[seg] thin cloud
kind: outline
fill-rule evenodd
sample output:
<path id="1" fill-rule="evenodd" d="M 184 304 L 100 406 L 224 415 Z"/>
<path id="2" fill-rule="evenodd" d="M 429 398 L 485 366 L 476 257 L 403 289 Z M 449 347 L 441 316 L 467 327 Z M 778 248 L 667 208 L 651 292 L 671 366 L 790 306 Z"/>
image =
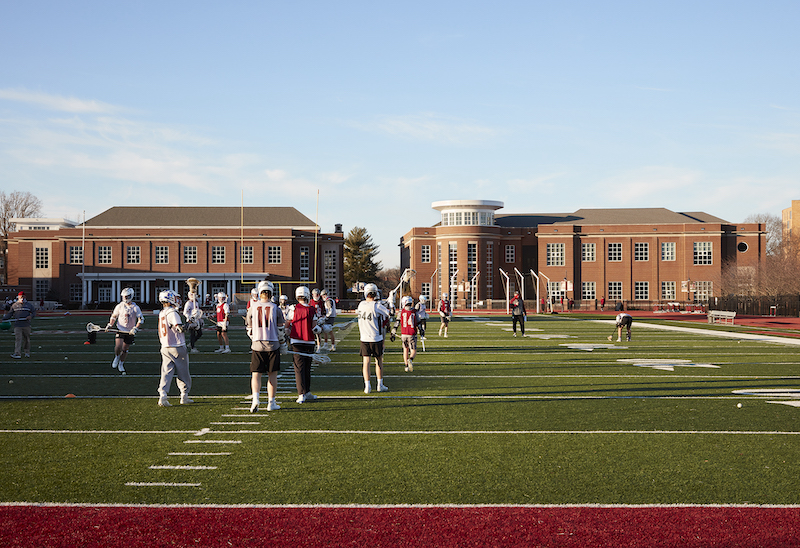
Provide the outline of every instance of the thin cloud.
<path id="1" fill-rule="evenodd" d="M 122 109 L 100 101 L 80 99 L 72 97 L 66 97 L 39 92 L 22 89 L 7 89 L 0 89 L 0 99 L 4 100 L 28 103 L 43 108 L 62 112 L 79 113 L 93 113 L 97 114 L 118 112 Z"/>
<path id="2" fill-rule="evenodd" d="M 369 124 L 355 123 L 350 125 L 362 130 L 389 135 L 411 140 L 461 145 L 467 145 L 492 139 L 500 134 L 499 130 L 460 119 L 433 114 L 421 114 L 381 118 Z"/>

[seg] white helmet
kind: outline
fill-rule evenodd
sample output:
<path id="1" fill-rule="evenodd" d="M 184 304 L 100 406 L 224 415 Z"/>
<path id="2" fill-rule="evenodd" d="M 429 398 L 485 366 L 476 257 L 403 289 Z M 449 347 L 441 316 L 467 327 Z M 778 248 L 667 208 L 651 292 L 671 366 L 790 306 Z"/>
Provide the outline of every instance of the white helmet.
<path id="1" fill-rule="evenodd" d="M 221 292 L 216 295 L 216 296 L 219 303 L 223 303 L 227 302 L 227 295 L 223 292 Z"/>
<path id="2" fill-rule="evenodd" d="M 310 299 L 311 294 L 309 288 L 306 286 L 301 286 L 296 289 L 295 294 L 296 298 L 302 298 L 306 300 L 307 301 L 311 300 Z"/>
<path id="3" fill-rule="evenodd" d="M 411 306 L 413 304 L 413 300 L 411 296 L 405 296 L 401 298 L 401 307 Z"/>
<path id="4" fill-rule="evenodd" d="M 280 295 L 280 301 L 283 302 L 288 302 L 288 296 L 286 295 Z"/>
<path id="5" fill-rule="evenodd" d="M 318 299 L 320 295 L 320 291 L 318 288 L 314 288 L 312 291 L 312 295 L 316 301 Z"/>
<path id="6" fill-rule="evenodd" d="M 320 291 L 320 295 L 323 297 L 325 297 L 329 294 L 328 293 L 327 289 L 323 289 Z"/>
<path id="7" fill-rule="evenodd" d="M 271 281 L 260 281 L 257 287 L 257 293 L 259 296 L 262 292 L 267 291 L 271 296 L 274 292 L 274 287 Z"/>
<path id="8" fill-rule="evenodd" d="M 364 293 L 365 297 L 369 295 L 370 294 L 374 294 L 376 298 L 379 295 L 379 291 L 377 285 L 373 283 L 369 283 L 364 286 Z"/>
<path id="9" fill-rule="evenodd" d="M 252 289 L 251 290 L 251 298 L 253 299 L 257 299 L 260 292 L 255 288 L 254 288 Z"/>
<path id="10" fill-rule="evenodd" d="M 159 301 L 162 303 L 166 303 L 177 307 L 179 304 L 179 298 L 177 294 L 172 290 L 166 290 L 159 293 Z"/>
<path id="11" fill-rule="evenodd" d="M 131 288 L 127 287 L 121 290 L 121 296 L 124 302 L 128 303 L 132 302 L 134 295 L 134 290 Z"/>
<path id="12" fill-rule="evenodd" d="M 448 298 L 448 293 L 443 293 L 442 295 L 442 299 L 445 300 L 449 299 Z"/>
<path id="13" fill-rule="evenodd" d="M 425 302 L 426 304 L 427 298 L 423 295 L 421 295 L 419 298 L 419 302 L 424 304 Z"/>

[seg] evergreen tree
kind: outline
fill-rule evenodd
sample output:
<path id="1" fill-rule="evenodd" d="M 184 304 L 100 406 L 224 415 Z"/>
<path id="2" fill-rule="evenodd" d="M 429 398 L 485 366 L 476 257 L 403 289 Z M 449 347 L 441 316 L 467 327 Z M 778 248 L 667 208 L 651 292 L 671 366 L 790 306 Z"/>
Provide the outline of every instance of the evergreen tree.
<path id="1" fill-rule="evenodd" d="M 373 243 L 372 238 L 365 228 L 355 227 L 348 234 L 344 241 L 344 281 L 347 287 L 351 287 L 356 282 L 376 282 L 377 274 L 381 267 L 381 263 L 374 261 L 378 251 L 378 246 Z"/>

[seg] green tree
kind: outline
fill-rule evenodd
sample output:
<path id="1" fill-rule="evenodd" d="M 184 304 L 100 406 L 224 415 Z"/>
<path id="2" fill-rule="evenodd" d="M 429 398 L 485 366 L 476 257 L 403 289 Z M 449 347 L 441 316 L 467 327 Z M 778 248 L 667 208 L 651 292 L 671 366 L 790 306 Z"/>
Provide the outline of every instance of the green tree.
<path id="1" fill-rule="evenodd" d="M 373 243 L 372 238 L 365 228 L 359 227 L 354 227 L 345 238 L 344 243 L 344 280 L 347 287 L 351 287 L 356 282 L 377 282 L 377 274 L 381 267 L 381 263 L 374 261 L 378 251 L 378 246 Z"/>

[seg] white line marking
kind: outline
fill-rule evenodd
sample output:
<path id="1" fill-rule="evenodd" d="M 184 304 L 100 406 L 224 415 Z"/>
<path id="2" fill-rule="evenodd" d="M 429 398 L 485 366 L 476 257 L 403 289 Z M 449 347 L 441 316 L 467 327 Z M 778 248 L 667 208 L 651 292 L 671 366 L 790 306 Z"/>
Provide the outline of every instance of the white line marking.
<path id="1" fill-rule="evenodd" d="M 260 425 L 260 422 L 212 422 L 209 424 L 216 425 Z"/>
<path id="2" fill-rule="evenodd" d="M 157 470 L 215 470 L 219 467 L 213 466 L 187 465 L 151 465 L 148 469 Z"/>
<path id="3" fill-rule="evenodd" d="M 209 453 L 204 453 L 182 452 L 170 452 L 167 456 L 228 456 L 233 454 L 229 452 Z"/>
<path id="4" fill-rule="evenodd" d="M 179 483 L 157 482 L 128 482 L 124 485 L 132 487 L 200 487 L 202 483 Z"/>
<path id="5" fill-rule="evenodd" d="M 243 443 L 239 440 L 185 440 L 184 443 L 187 444 L 238 444 Z"/>
<path id="6" fill-rule="evenodd" d="M 209 432 L 210 432 L 210 428 L 206 428 L 208 427 L 204 428 L 203 428 L 194 435 L 197 436 L 201 436 Z"/>
<path id="7" fill-rule="evenodd" d="M 800 407 L 800 401 L 794 400 L 791 400 L 787 401 L 766 401 L 766 403 L 773 404 L 781 404 L 789 406 L 798 407 Z"/>

